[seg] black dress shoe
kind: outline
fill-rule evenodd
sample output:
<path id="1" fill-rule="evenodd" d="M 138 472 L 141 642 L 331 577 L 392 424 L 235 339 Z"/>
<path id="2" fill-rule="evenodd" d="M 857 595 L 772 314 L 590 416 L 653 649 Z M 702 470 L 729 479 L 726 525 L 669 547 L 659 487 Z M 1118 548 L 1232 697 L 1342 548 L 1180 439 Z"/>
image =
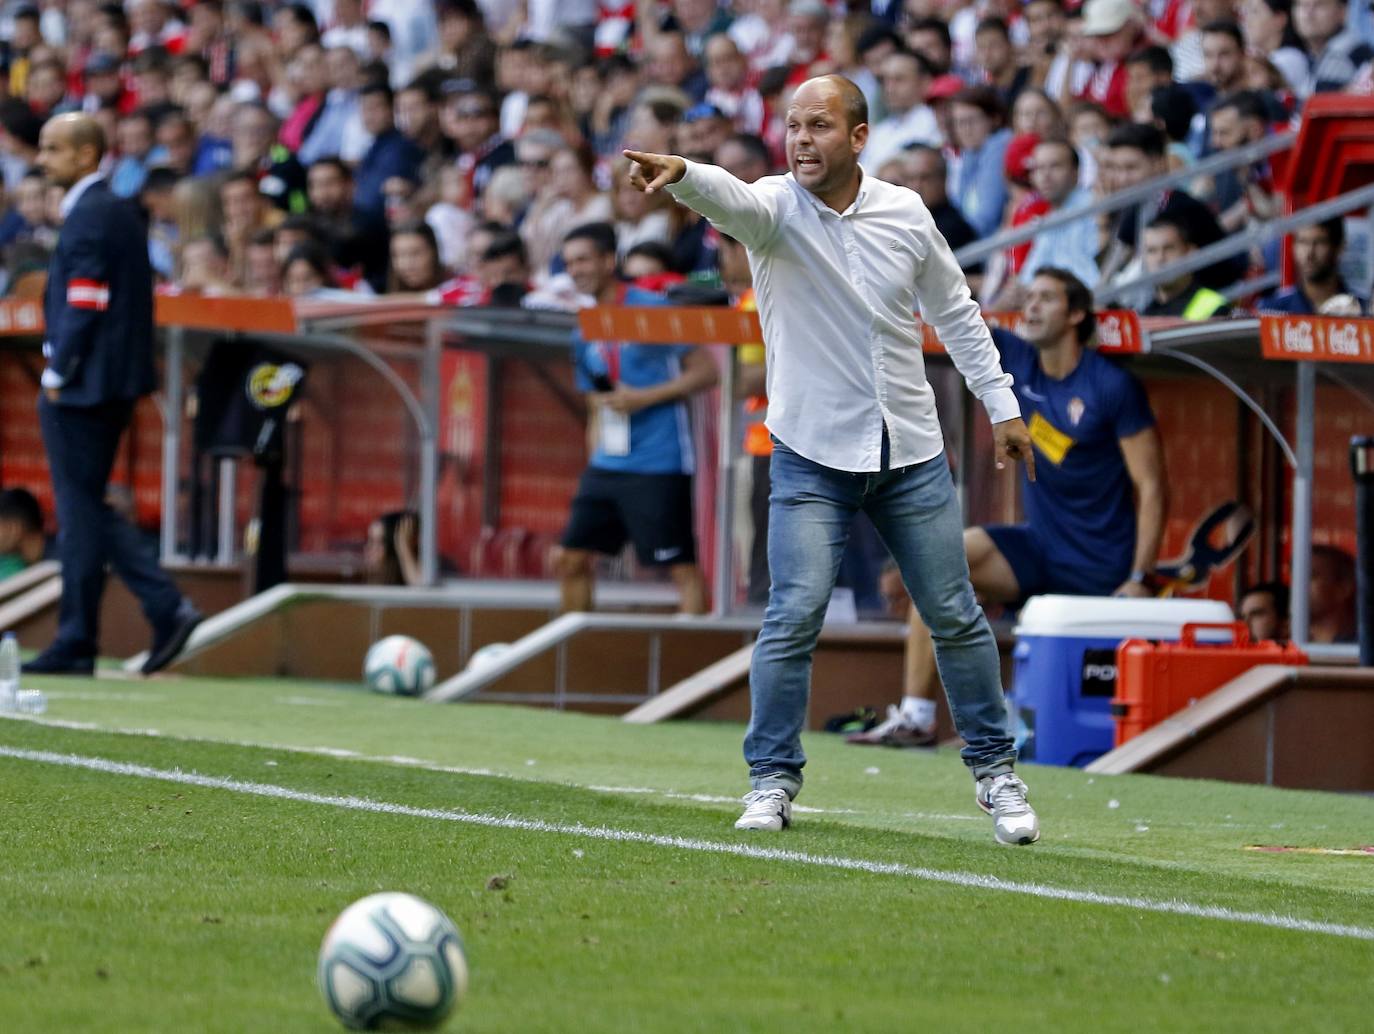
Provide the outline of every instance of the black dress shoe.
<path id="1" fill-rule="evenodd" d="M 160 671 L 173 661 L 183 649 L 192 633 L 204 616 L 189 599 L 183 598 L 172 618 L 165 626 L 155 629 L 153 645 L 141 670 L 142 674 L 147 675 Z"/>
<path id="2" fill-rule="evenodd" d="M 94 672 L 94 659 L 89 657 L 82 658 L 49 649 L 21 666 L 21 673 L 43 675 L 92 676 Z"/>

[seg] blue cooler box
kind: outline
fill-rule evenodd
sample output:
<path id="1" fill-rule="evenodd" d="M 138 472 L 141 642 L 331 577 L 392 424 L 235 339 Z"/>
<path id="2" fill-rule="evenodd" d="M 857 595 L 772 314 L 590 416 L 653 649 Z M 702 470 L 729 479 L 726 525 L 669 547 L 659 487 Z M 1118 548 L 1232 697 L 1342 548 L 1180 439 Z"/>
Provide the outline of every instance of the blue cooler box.
<path id="1" fill-rule="evenodd" d="M 1116 648 L 1126 637 L 1178 642 L 1183 624 L 1197 622 L 1228 622 L 1235 619 L 1224 602 L 1211 600 L 1114 598 L 1046 595 L 1032 598 L 1021 611 L 1015 633 L 1013 684 L 1008 703 L 1021 760 L 1043 764 L 1084 766 L 1113 748 L 1115 723 L 1109 707 L 1116 688 Z"/>

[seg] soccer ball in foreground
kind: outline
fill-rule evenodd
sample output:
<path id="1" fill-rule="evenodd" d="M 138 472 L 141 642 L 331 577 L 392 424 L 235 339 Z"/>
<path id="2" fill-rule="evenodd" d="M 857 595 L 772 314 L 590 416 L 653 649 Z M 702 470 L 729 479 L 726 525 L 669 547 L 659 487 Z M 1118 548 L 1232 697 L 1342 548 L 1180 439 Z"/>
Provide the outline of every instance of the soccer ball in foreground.
<path id="1" fill-rule="evenodd" d="M 435 680 L 435 669 L 431 653 L 421 642 L 408 636 L 392 635 L 379 640 L 368 651 L 365 659 L 364 673 L 368 686 L 375 692 L 394 695 L 417 696 L 431 689 Z"/>
<path id="2" fill-rule="evenodd" d="M 457 928 L 443 912 L 420 898 L 403 892 L 374 893 L 352 904 L 339 915 L 324 938 L 318 961 L 318 983 L 328 1006 L 347 1028 L 362 1030 L 427 1030 L 440 1026 L 466 992 L 469 972 Z"/>

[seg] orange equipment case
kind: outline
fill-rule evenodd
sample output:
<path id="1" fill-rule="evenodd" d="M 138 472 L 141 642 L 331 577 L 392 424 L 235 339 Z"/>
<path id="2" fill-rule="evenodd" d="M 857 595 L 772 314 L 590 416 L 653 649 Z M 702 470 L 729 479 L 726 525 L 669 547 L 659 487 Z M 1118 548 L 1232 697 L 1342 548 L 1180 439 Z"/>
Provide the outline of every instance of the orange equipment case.
<path id="1" fill-rule="evenodd" d="M 1110 707 L 1116 723 L 1115 747 L 1122 744 L 1253 667 L 1264 664 L 1307 665 L 1308 656 L 1291 644 L 1283 646 L 1271 641 L 1252 643 L 1245 623 L 1191 623 L 1183 625 L 1180 643 L 1132 639 L 1121 642 L 1117 654 L 1117 690 Z M 1197 643 L 1197 631 L 1204 629 L 1219 629 L 1233 632 L 1232 643 Z"/>

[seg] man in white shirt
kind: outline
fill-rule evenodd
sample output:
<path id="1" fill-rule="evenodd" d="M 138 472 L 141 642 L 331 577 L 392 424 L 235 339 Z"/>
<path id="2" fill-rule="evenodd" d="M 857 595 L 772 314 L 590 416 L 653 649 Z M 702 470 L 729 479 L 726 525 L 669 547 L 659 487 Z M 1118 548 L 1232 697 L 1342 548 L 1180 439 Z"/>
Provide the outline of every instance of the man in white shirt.
<path id="1" fill-rule="evenodd" d="M 889 114 L 871 128 L 862 157 L 862 164 L 875 174 L 882 164 L 911 144 L 939 147 L 942 143 L 942 135 L 934 112 L 926 102 L 926 94 L 935 75 L 935 69 L 923 55 L 902 49 L 883 59 L 879 75 L 884 105 Z"/>
<path id="2" fill-rule="evenodd" d="M 866 101 L 854 83 L 835 75 L 807 80 L 795 93 L 786 115 L 788 173 L 747 185 L 721 170 L 672 156 L 625 151 L 635 163 L 631 181 L 648 192 L 664 189 L 747 247 L 766 345 L 768 419 L 774 442 L 768 552 L 772 587 L 751 670 L 752 715 L 744 746 L 752 785 L 738 829 L 779 831 L 791 823 L 791 800 L 801 788 L 804 757 L 800 743 L 809 693 L 811 659 L 852 520 L 862 508 L 879 530 L 932 634 L 981 808 L 993 816 L 996 839 L 1004 843 L 1032 843 L 1040 833 L 1023 784 L 1012 772 L 1015 758 L 994 638 L 972 591 L 962 543 L 962 520 L 924 367 L 915 309 L 930 323 L 993 422 L 999 468 L 1012 457 L 1033 464 L 1029 437 L 1014 394 L 961 270 L 917 194 L 865 175 L 857 162 L 868 136 Z"/>

